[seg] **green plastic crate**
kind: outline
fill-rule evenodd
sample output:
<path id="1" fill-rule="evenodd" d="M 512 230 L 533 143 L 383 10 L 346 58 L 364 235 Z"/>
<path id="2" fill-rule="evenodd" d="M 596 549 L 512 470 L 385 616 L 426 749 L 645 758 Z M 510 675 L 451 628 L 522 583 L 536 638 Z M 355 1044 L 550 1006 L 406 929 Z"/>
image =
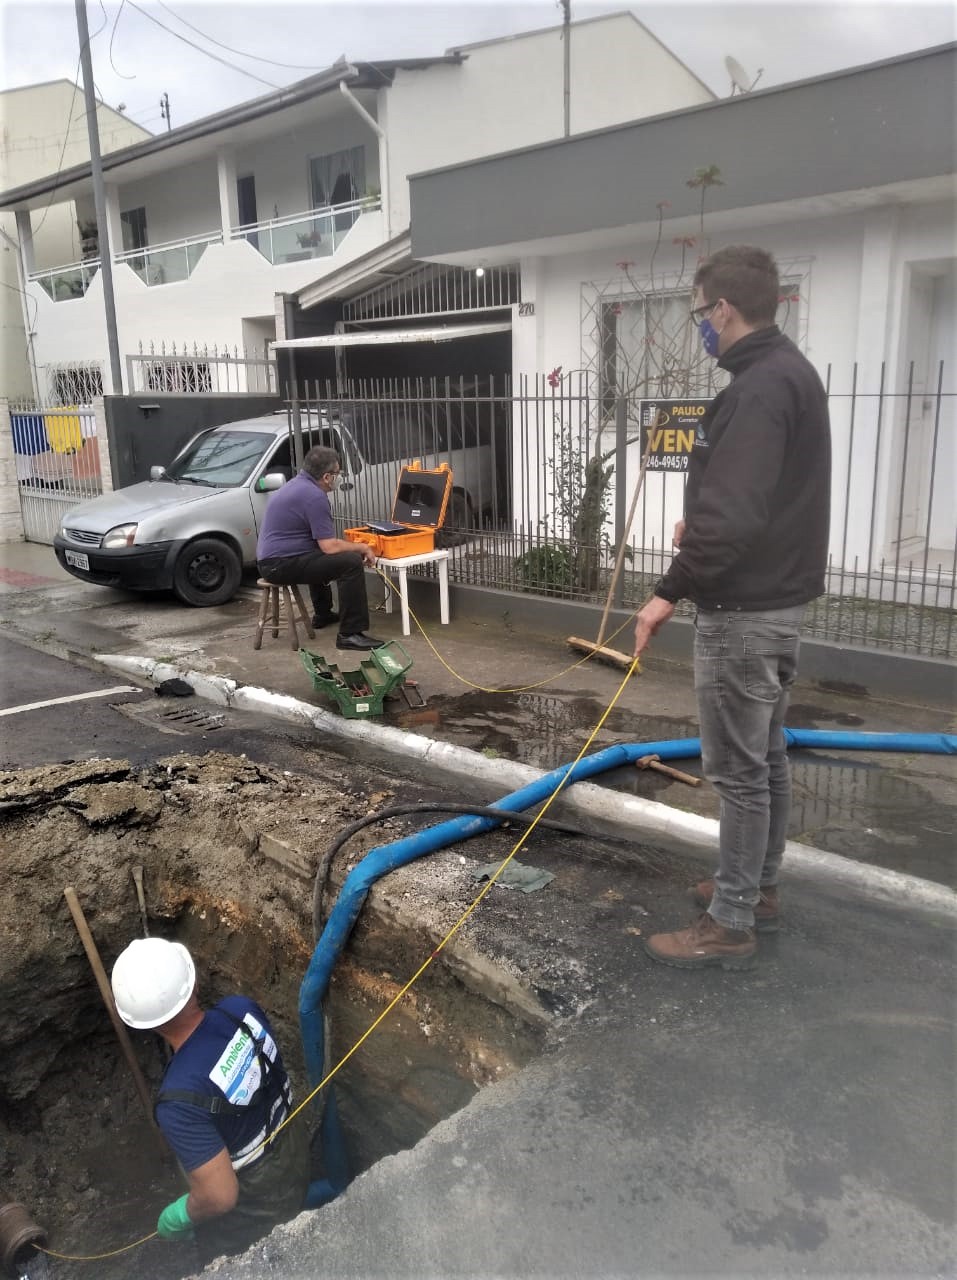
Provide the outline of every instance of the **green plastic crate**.
<path id="1" fill-rule="evenodd" d="M 364 718 L 382 714 L 384 699 L 401 684 L 412 665 L 412 659 L 396 640 L 369 651 L 356 670 L 342 670 L 337 663 L 330 663 L 322 656 L 306 649 L 300 649 L 300 656 L 306 670 L 312 678 L 314 689 L 335 701 L 346 718 Z"/>

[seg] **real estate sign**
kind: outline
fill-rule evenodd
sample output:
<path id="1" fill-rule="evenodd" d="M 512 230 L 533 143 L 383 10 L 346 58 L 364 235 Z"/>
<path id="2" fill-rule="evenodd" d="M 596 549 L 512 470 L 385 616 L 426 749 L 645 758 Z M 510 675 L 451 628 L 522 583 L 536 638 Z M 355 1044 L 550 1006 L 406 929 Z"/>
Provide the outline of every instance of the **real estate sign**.
<path id="1" fill-rule="evenodd" d="M 710 402 L 710 398 L 692 399 L 644 399 L 640 401 L 641 448 L 643 457 L 648 448 L 648 470 L 686 472 L 689 459 L 700 424 Z"/>

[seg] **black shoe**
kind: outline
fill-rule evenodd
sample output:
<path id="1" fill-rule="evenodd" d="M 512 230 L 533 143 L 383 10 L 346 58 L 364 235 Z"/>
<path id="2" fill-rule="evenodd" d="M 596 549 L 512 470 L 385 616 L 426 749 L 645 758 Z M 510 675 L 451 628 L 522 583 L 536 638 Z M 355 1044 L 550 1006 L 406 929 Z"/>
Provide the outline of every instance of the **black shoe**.
<path id="1" fill-rule="evenodd" d="M 312 617 L 311 624 L 314 629 L 321 629 L 339 621 L 339 614 L 335 611 L 331 611 L 321 617 L 317 614 Z"/>
<path id="2" fill-rule="evenodd" d="M 364 633 L 357 633 L 349 635 L 337 634 L 336 647 L 341 649 L 363 650 L 368 651 L 382 646 L 385 642 L 379 640 Z"/>

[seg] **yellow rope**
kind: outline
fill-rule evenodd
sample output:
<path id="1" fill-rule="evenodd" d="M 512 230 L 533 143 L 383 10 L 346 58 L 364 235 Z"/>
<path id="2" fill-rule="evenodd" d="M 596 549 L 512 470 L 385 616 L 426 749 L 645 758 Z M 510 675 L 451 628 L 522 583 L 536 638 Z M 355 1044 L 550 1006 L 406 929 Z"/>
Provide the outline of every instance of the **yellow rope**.
<path id="1" fill-rule="evenodd" d="M 594 657 L 594 652 L 589 653 L 567 667 L 537 682 L 523 686 L 507 687 L 487 687 L 472 681 L 455 670 L 438 650 L 413 610 L 409 607 L 408 611 L 419 631 L 434 655 L 445 669 L 458 681 L 478 691 L 504 694 L 530 691 L 540 688 L 557 680 L 586 663 Z M 603 643 L 615 639 L 630 623 L 637 612 L 636 609 Z M 385 573 L 376 565 L 375 570 L 391 592 L 398 594 L 397 589 Z M 640 664 L 636 658 L 629 669 L 629 676 L 635 671 L 640 674 Z"/>
<path id="2" fill-rule="evenodd" d="M 354 1044 L 312 1091 L 286 1118 L 277 1129 L 273 1138 L 305 1108 L 349 1060 L 429 967 L 474 911 L 546 813 L 566 783 L 575 766 L 581 760 L 606 721 L 638 664 L 636 656 L 611 700 L 592 730 L 572 764 L 568 766 L 552 793 L 494 873 L 483 886 L 471 904 L 462 914 L 419 968 Z"/>
<path id="3" fill-rule="evenodd" d="M 566 784 L 575 766 L 583 757 L 615 706 L 628 681 L 638 668 L 638 658 L 635 657 L 614 695 L 589 735 L 572 764 L 568 766 L 555 788 L 513 847 L 470 904 L 448 931 L 428 957 L 353 1045 L 310 1093 L 284 1120 L 258 1150 L 273 1142 L 281 1131 L 299 1115 L 352 1057 L 431 965 L 476 909 L 543 817 Z M 93 1255 L 68 1255 L 33 1246 L 39 1251 L 61 1260 L 90 1261 L 112 1257 L 132 1249 L 155 1237 L 158 1233 L 154 1232 L 130 1244 L 109 1252 Z M 488 692 L 517 692 L 522 690 L 484 690 Z"/>
<path id="4" fill-rule="evenodd" d="M 116 1256 L 133 1249 L 155 1237 L 159 1234 L 155 1231 L 127 1245 L 107 1252 L 91 1255 L 72 1255 L 58 1252 L 42 1247 L 34 1242 L 33 1247 L 39 1252 L 51 1257 L 61 1260 L 78 1261 L 87 1261 L 100 1260 Z"/>

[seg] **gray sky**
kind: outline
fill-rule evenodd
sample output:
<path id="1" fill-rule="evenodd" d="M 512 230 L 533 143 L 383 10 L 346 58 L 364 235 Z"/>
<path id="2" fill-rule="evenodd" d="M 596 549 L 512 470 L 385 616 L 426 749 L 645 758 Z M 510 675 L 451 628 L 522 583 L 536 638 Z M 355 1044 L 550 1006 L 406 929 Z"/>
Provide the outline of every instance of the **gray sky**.
<path id="1" fill-rule="evenodd" d="M 154 132 L 165 128 L 158 101 L 167 92 L 173 127 L 302 78 L 333 63 L 342 54 L 359 61 L 437 55 L 448 47 L 561 23 L 561 8 L 552 0 L 254 0 L 87 0 L 96 86 L 104 100 Z M 631 8 L 640 20 L 720 96 L 731 91 L 723 56 L 730 54 L 766 87 L 943 43 L 957 38 L 957 10 L 951 0 L 853 0 L 826 4 L 760 0 L 734 4 L 719 0 L 675 0 L 649 4 L 572 0 L 573 19 Z M 72 0 L 0 0 L 3 59 L 0 89 L 77 75 L 78 44 Z"/>

